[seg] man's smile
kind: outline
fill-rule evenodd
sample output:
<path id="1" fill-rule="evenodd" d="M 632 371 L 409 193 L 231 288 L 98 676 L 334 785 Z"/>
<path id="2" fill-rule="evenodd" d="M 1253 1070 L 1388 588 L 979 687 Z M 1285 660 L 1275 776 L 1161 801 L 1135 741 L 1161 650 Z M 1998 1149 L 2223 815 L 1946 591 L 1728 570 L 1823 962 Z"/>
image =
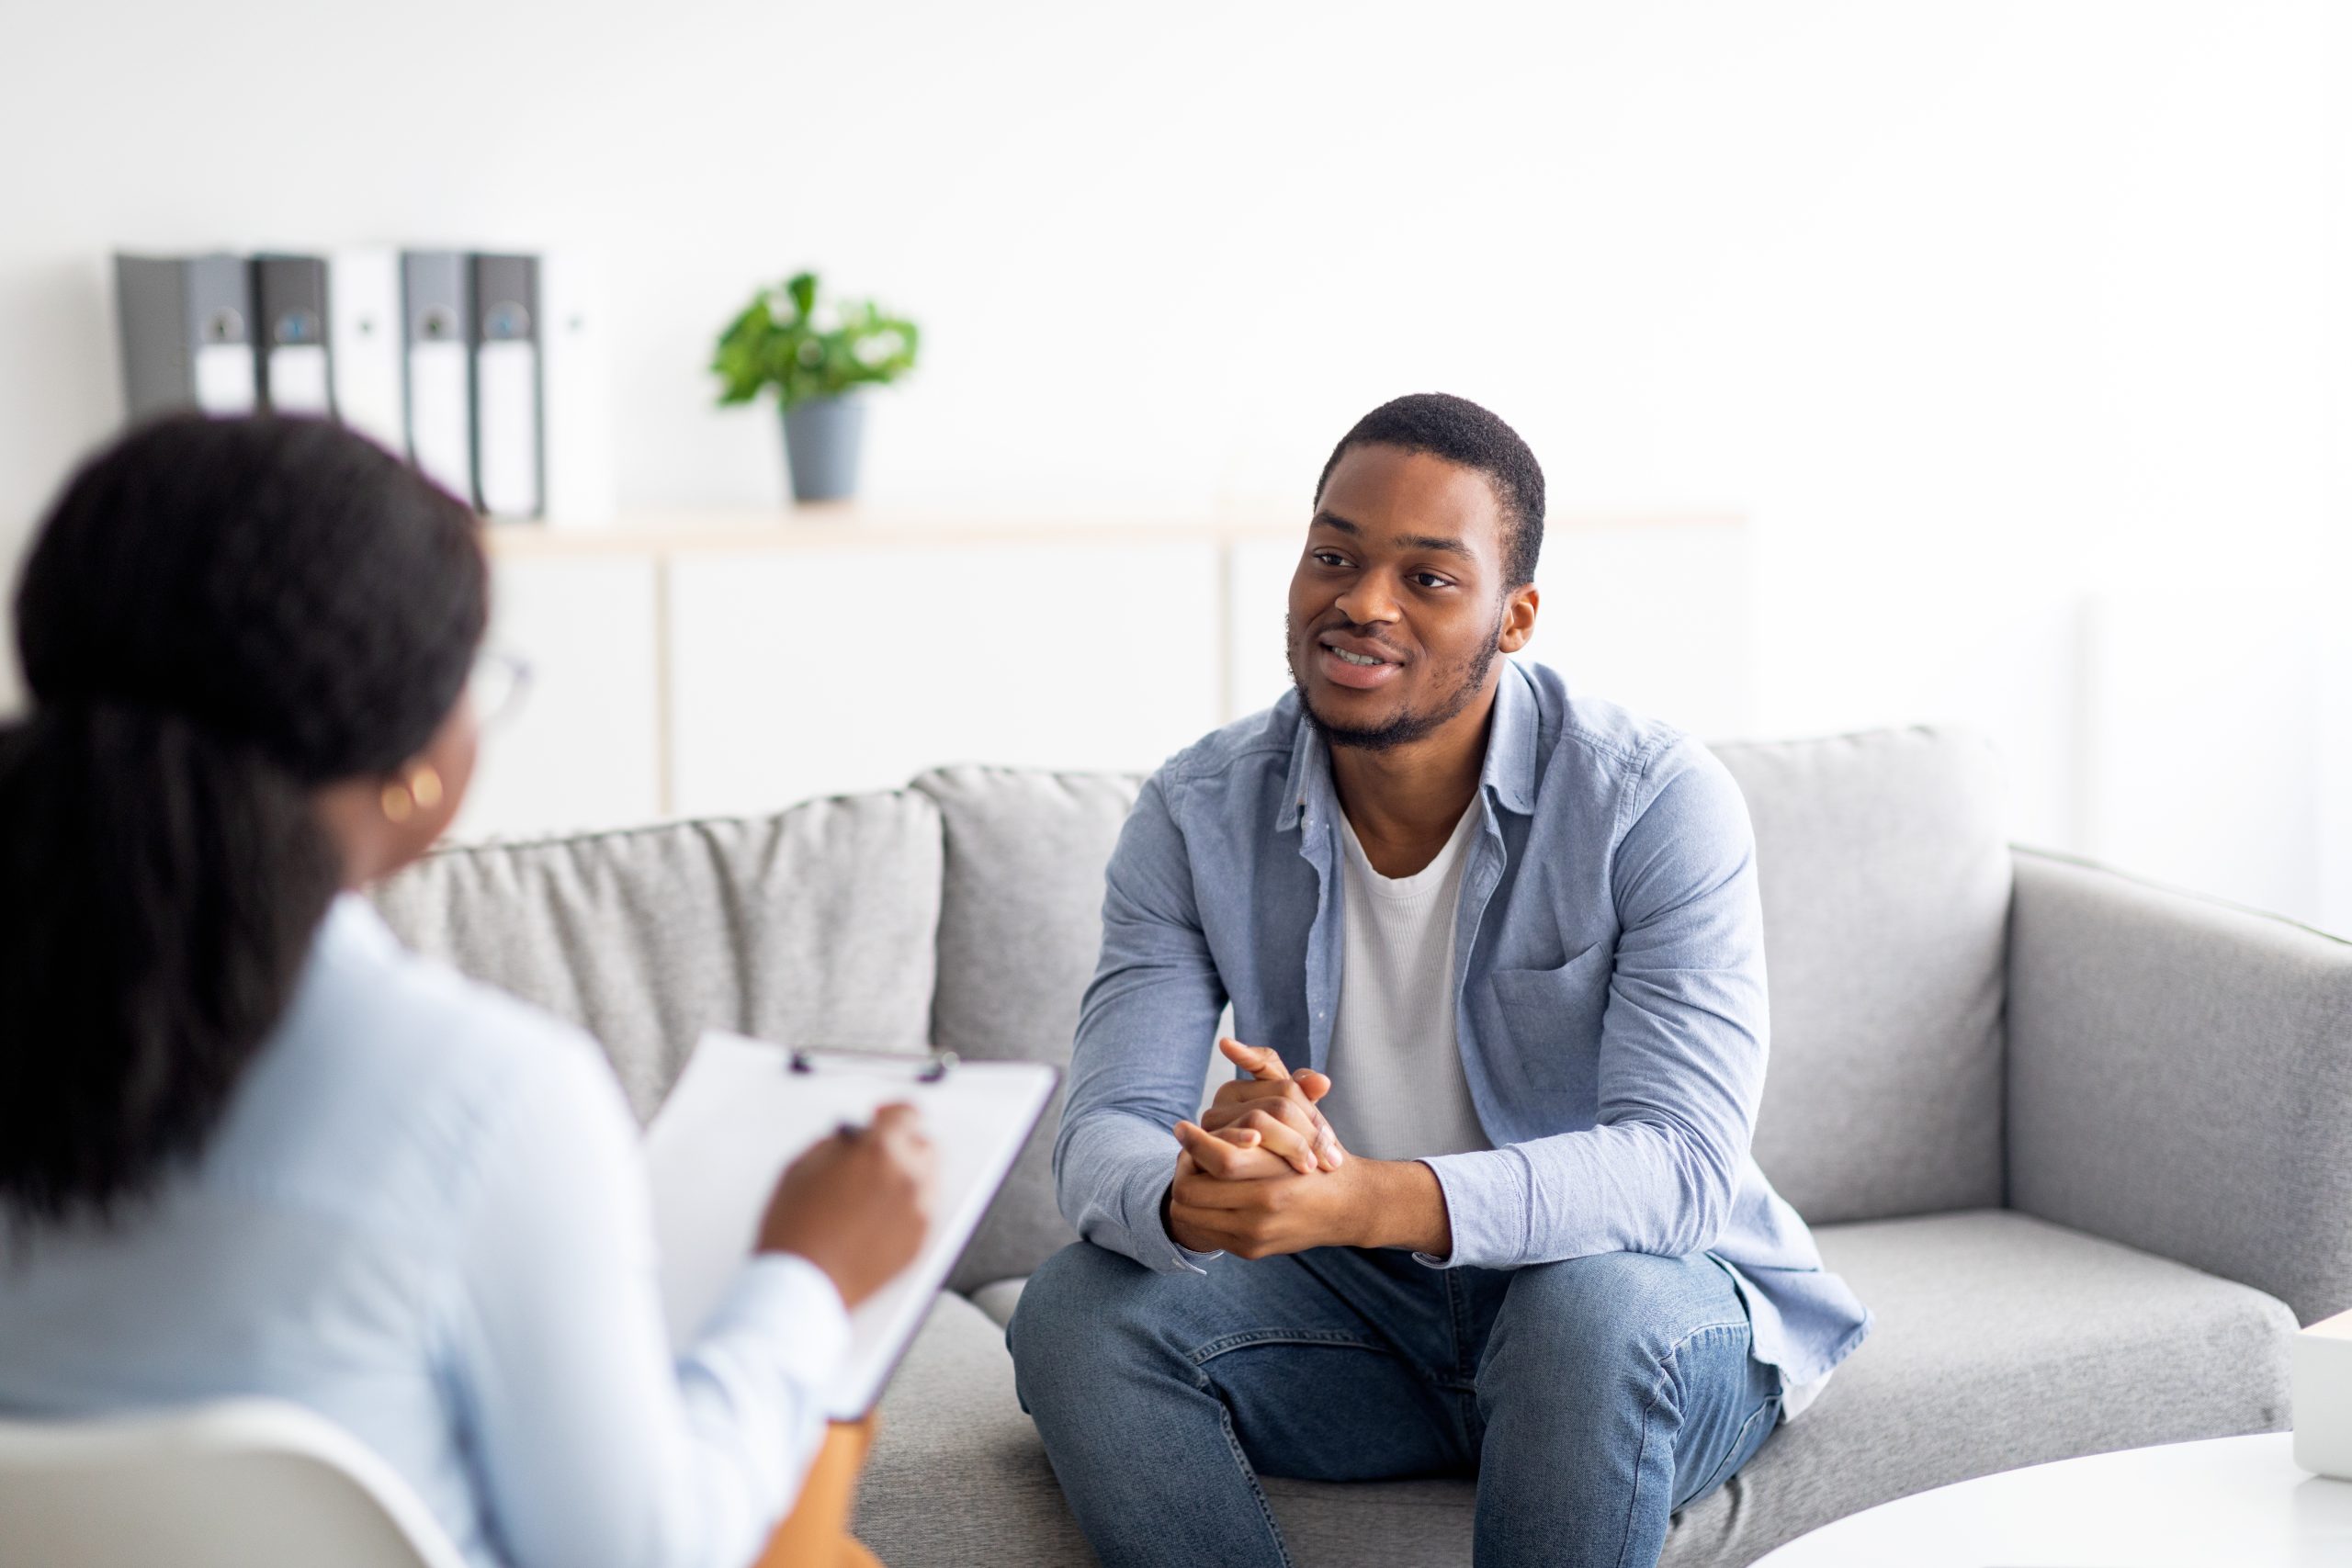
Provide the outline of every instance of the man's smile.
<path id="1" fill-rule="evenodd" d="M 1378 642 L 1333 630 L 1317 635 L 1319 673 L 1334 684 L 1364 691 L 1379 686 L 1396 678 L 1403 664 L 1400 657 Z"/>

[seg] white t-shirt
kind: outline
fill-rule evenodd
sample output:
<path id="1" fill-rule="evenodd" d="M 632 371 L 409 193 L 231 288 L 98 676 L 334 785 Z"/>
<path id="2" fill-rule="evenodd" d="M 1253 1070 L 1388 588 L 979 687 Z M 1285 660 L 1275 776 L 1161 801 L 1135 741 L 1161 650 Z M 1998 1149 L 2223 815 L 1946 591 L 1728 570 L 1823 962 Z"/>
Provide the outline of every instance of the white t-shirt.
<path id="1" fill-rule="evenodd" d="M 1335 1089 L 1320 1105 L 1345 1149 L 1374 1159 L 1408 1159 L 1491 1148 L 1476 1113 L 1458 1050 L 1454 936 L 1466 849 L 1480 822 L 1475 799 L 1435 857 L 1422 871 L 1398 879 L 1383 876 L 1373 867 L 1351 824 L 1342 815 L 1343 966 L 1328 1066 Z"/>

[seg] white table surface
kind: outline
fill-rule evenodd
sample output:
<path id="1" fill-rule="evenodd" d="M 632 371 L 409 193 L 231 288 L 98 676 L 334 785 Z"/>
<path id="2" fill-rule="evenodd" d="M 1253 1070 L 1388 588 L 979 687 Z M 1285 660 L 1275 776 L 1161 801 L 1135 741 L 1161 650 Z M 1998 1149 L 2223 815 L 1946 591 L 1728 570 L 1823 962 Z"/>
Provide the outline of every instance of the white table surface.
<path id="1" fill-rule="evenodd" d="M 1753 1568 L 2352 1568 L 2352 1483 L 2315 1477 L 2294 1467 L 2288 1433 L 2171 1445 L 2076 1459 L 1988 1476 L 1900 1499 L 1832 1523 L 1763 1557 Z"/>

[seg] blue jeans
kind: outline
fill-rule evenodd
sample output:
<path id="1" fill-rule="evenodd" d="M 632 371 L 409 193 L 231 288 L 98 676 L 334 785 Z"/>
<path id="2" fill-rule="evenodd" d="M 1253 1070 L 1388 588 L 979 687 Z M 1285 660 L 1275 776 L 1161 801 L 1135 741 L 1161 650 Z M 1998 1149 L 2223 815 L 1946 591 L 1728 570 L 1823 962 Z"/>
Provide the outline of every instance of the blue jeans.
<path id="1" fill-rule="evenodd" d="M 1476 1559 L 1481 1568 L 1530 1564 L 1652 1568 L 1675 1510 L 1711 1493 L 1743 1464 L 1773 1431 L 1781 1407 L 1778 1371 L 1751 1359 L 1749 1321 L 1729 1275 L 1710 1258 L 1612 1253 L 1508 1271 L 1424 1267 L 1404 1253 L 1331 1247 L 1251 1262 L 1221 1256 L 1201 1275 L 1155 1273 L 1114 1253 L 1080 1242 L 1050 1258 L 1029 1281 L 1008 1332 L 1020 1392 L 1080 1525 L 1106 1568 L 1149 1564 L 1289 1565 L 1258 1474 L 1331 1481 L 1476 1475 Z"/>

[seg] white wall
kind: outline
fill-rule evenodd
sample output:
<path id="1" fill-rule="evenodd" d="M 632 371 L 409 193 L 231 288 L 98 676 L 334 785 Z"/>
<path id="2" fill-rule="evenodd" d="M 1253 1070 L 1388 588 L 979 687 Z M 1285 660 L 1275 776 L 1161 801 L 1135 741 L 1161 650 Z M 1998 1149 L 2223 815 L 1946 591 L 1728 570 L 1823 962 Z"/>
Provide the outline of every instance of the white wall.
<path id="1" fill-rule="evenodd" d="M 2171 625 L 2168 647 L 2199 670 L 2345 526 L 2329 499 L 2331 314 L 2352 260 L 2339 234 L 2346 8 L 2320 0 L 1853 0 L 1530 6 L 1197 3 L 1176 11 L 1014 0 L 989 6 L 678 1 L 654 7 L 490 0 L 326 7 L 287 0 L 6 0 L 0 110 L 0 541 L 18 536 L 74 454 L 109 429 L 118 398 L 101 256 L 115 245 L 319 244 L 381 238 L 598 246 L 616 280 L 625 503 L 767 502 L 782 492 L 772 420 L 708 408 L 707 342 L 752 280 L 811 261 L 917 313 L 929 329 L 924 372 L 877 411 L 868 469 L 876 498 L 986 508 L 1182 512 L 1301 501 L 1331 439 L 1364 407 L 1400 389 L 1439 385 L 1488 400 L 1529 434 L 1563 506 L 1719 505 L 1755 521 L 1758 728 L 1781 732 L 1947 717 L 1989 728 L 2011 755 L 2020 832 L 2310 914 L 2328 897 L 2319 858 L 2332 787 L 2310 775 L 2312 748 L 2233 726 L 2227 685 L 2168 705 L 2166 678 L 2123 670 L 2131 758 L 2229 755 L 2230 789 L 2138 776 L 2165 831 L 2094 820 L 2102 795 L 2079 669 L 2082 597 L 2215 607 Z"/>

